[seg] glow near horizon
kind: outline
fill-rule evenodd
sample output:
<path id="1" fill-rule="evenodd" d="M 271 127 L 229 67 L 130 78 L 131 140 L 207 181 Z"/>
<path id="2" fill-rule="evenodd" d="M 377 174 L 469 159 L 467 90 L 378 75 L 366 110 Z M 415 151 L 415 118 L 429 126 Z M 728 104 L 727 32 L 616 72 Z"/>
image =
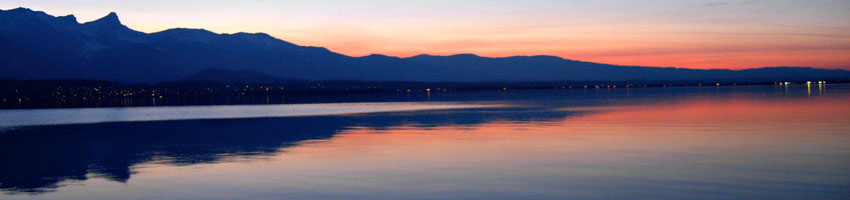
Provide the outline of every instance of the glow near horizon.
<path id="1" fill-rule="evenodd" d="M 281 39 L 300 45 L 325 47 L 333 51 L 352 56 L 378 54 L 405 57 L 421 54 L 446 55 L 464 53 L 495 57 L 522 55 L 552 55 L 571 59 L 623 65 L 668 66 L 695 68 L 729 68 L 736 69 L 769 66 L 805 66 L 850 69 L 850 1 L 838 0 L 801 1 L 759 0 L 699 1 L 506 1 L 348 1 L 280 1 L 258 0 L 234 1 L 97 1 L 13 0 L 0 3 L 0 9 L 25 7 L 57 16 L 72 14 L 81 22 L 93 21 L 114 10 L 125 25 L 133 29 L 150 33 L 178 27 L 201 28 L 220 33 L 249 32 L 264 32 Z"/>

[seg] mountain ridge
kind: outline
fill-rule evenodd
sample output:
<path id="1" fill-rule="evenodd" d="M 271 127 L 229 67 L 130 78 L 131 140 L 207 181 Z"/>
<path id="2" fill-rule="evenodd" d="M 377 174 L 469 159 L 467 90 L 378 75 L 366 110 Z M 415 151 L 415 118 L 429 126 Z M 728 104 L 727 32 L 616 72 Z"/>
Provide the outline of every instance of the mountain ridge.
<path id="1" fill-rule="evenodd" d="M 548 55 L 488 57 L 471 54 L 459 54 L 444 56 L 422 54 L 405 58 L 378 54 L 356 57 L 340 54 L 321 47 L 301 46 L 261 33 L 245 33 L 221 34 L 203 29 L 176 28 L 150 33 L 139 32 L 123 25 L 116 13 L 112 12 L 101 18 L 90 22 L 79 23 L 73 15 L 58 17 L 25 8 L 0 10 L 0 49 L 4 49 L 0 54 L 0 78 L 15 79 L 46 78 L 94 79 L 132 83 L 152 83 L 180 80 L 205 69 L 213 68 L 234 71 L 246 70 L 260 72 L 274 77 L 308 80 L 405 81 L 432 82 L 546 81 L 567 81 L 678 80 L 743 79 L 755 81 L 777 81 L 807 78 L 850 78 L 850 71 L 807 67 L 770 67 L 739 70 L 611 65 L 567 59 Z"/>

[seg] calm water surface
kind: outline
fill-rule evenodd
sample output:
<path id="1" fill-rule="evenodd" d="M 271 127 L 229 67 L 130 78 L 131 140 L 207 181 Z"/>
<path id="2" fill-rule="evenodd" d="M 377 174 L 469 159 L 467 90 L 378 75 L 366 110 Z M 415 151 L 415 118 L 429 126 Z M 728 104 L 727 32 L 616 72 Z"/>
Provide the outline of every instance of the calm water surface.
<path id="1" fill-rule="evenodd" d="M 0 110 L 0 199 L 409 199 L 659 199 L 850 199 L 850 85 L 794 85 L 788 86 L 715 87 L 509 91 L 435 93 L 406 102 L 286 105 L 16 110 Z"/>

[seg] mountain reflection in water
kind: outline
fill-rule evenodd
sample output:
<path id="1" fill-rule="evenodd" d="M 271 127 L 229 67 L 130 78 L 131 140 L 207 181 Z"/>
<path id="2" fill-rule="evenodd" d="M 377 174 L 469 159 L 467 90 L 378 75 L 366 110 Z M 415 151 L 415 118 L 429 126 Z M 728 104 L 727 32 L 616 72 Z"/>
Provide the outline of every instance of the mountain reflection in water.
<path id="1" fill-rule="evenodd" d="M 180 198 L 199 197 L 197 193 L 171 192 L 152 185 L 151 181 L 162 181 L 165 187 L 206 187 L 207 198 L 221 199 L 246 197 L 225 191 L 251 190 L 257 197 L 328 198 L 566 198 L 814 198 L 841 199 L 850 196 L 850 129 L 846 125 L 850 118 L 850 85 L 831 85 L 829 89 L 813 90 L 798 86 L 615 89 L 519 91 L 470 95 L 469 103 L 480 100 L 513 106 L 325 116 L 130 122 L 23 127 L 0 132 L 0 187 L 10 199 L 22 194 L 64 198 L 115 198 L 130 190 L 98 195 L 98 178 L 130 183 L 128 187 L 148 192 L 130 198 Z M 463 96 L 435 100 L 458 101 Z M 66 188 L 76 193 L 63 193 Z M 140 176 L 139 183 L 131 183 Z"/>

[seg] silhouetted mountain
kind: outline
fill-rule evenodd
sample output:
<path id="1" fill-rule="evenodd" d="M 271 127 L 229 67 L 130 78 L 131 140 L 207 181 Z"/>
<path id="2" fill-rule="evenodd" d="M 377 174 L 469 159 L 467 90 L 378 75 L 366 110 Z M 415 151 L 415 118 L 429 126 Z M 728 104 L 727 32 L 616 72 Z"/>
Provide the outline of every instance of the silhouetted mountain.
<path id="1" fill-rule="evenodd" d="M 127 83 L 153 83 L 179 80 L 209 68 L 215 68 L 232 71 L 250 70 L 274 77 L 314 80 L 403 81 L 436 82 L 599 81 L 654 81 L 713 80 L 770 81 L 821 79 L 850 79 L 850 71 L 818 69 L 801 67 L 782 67 L 741 70 L 707 70 L 609 65 L 563 59 L 552 56 L 522 56 L 498 58 L 490 58 L 467 54 L 444 56 L 423 55 L 406 58 L 377 55 L 358 57 L 345 56 L 319 47 L 300 46 L 260 33 L 217 34 L 206 30 L 178 28 L 150 34 L 135 31 L 122 24 L 114 12 L 100 19 L 81 24 L 73 16 L 55 17 L 42 12 L 21 8 L 0 11 L 0 78 L 11 79 L 93 79 L 115 81 Z"/>

